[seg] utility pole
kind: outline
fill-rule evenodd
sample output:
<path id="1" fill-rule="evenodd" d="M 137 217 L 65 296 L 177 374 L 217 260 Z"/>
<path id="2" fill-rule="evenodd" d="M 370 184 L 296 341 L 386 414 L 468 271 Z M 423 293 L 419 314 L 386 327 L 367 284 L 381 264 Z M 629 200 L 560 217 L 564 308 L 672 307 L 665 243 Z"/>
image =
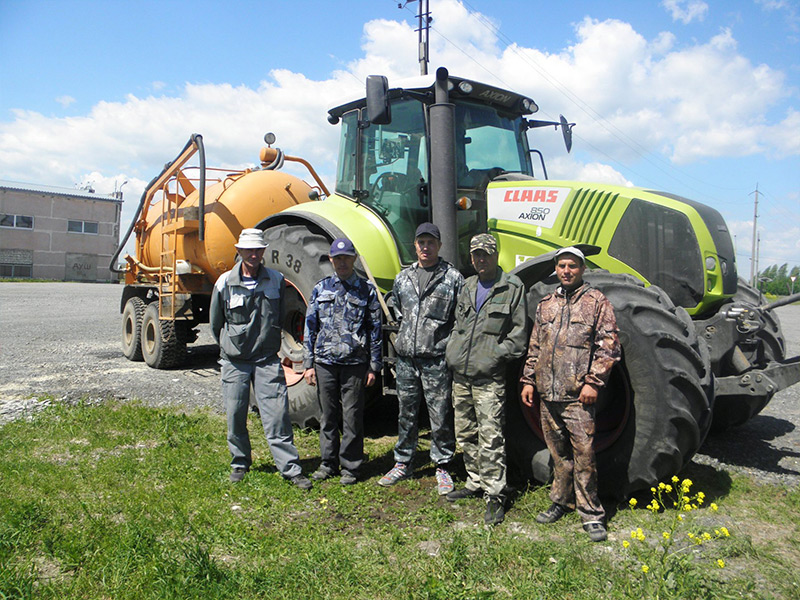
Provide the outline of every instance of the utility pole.
<path id="1" fill-rule="evenodd" d="M 757 243 L 757 219 L 758 215 L 757 211 L 759 192 L 757 183 L 755 192 L 754 213 L 754 217 L 752 241 L 751 260 L 751 265 L 750 282 L 753 287 L 757 287 L 756 282 L 756 278 L 758 274 L 757 267 L 756 245 Z"/>
<path id="2" fill-rule="evenodd" d="M 405 8 L 410 2 L 419 1 L 419 7 L 417 16 L 418 20 L 418 46 L 420 70 L 420 75 L 428 75 L 429 51 L 429 38 L 430 24 L 432 20 L 429 9 L 429 0 L 407 0 L 402 4 L 398 4 L 398 8 Z"/>

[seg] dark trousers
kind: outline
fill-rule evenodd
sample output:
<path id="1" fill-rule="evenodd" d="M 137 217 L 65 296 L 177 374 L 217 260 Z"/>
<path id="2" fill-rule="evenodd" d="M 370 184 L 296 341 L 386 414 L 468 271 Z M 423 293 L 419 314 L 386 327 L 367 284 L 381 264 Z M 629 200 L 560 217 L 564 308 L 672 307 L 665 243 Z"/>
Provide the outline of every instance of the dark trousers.
<path id="1" fill-rule="evenodd" d="M 341 468 L 342 473 L 357 476 L 364 459 L 364 395 L 365 381 L 368 367 L 366 363 L 355 365 L 328 365 L 317 362 L 315 366 L 318 394 L 321 410 L 320 441 L 320 452 L 323 464 L 334 470 Z M 339 433 L 339 424 L 340 418 L 342 423 L 341 441 Z"/>

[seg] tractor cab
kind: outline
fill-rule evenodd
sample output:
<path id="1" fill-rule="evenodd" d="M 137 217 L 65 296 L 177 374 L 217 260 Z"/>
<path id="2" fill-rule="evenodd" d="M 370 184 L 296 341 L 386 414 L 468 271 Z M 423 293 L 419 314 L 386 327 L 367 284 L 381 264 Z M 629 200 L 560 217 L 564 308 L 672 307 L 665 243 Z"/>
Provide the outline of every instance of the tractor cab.
<path id="1" fill-rule="evenodd" d="M 390 90 L 384 77 L 370 79 L 365 97 L 329 110 L 329 122 L 336 124 L 341 121 L 339 160 L 335 186 L 336 193 L 367 206 L 385 222 L 396 242 L 401 263 L 408 264 L 415 260 L 413 242 L 415 229 L 420 223 L 435 219 L 432 198 L 436 187 L 451 187 L 458 210 L 450 203 L 449 212 L 454 213 L 458 242 L 456 263 L 461 268 L 469 268 L 468 241 L 473 234 L 486 231 L 487 217 L 486 188 L 489 182 L 501 175 L 523 179 L 533 179 L 534 173 L 526 131 L 532 126 L 525 117 L 539 109 L 533 101 L 523 96 L 473 81 L 451 77 L 447 78 L 449 118 L 454 144 L 439 141 L 435 130 L 438 117 L 431 118 L 431 107 L 437 103 L 434 88 L 436 84 L 432 76 L 416 78 Z M 450 169 L 443 174 L 430 166 L 436 162 L 436 153 L 445 154 Z"/>

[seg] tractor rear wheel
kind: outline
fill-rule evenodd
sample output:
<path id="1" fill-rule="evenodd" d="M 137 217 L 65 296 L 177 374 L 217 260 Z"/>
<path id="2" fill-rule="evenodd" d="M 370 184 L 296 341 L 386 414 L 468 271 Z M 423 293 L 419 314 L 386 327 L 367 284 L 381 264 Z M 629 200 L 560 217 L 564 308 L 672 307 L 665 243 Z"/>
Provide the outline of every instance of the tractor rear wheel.
<path id="1" fill-rule="evenodd" d="M 321 279 L 333 273 L 328 257 L 331 242 L 324 234 L 311 231 L 307 225 L 279 225 L 265 231 L 265 241 L 268 245 L 264 258 L 265 265 L 280 272 L 286 279 L 285 305 L 281 348 L 279 355 L 283 363 L 289 398 L 289 409 L 292 422 L 302 427 L 315 427 L 319 425 L 320 411 L 316 388 L 307 384 L 303 376 L 303 338 L 306 308 L 314 285 Z"/>
<path id="2" fill-rule="evenodd" d="M 147 305 L 142 319 L 141 330 L 141 348 L 144 361 L 151 367 L 158 369 L 168 369 L 178 366 L 184 362 L 186 355 L 186 344 L 174 321 L 159 319 L 158 300 Z"/>
<path id="3" fill-rule="evenodd" d="M 608 383 L 598 399 L 595 438 L 601 496 L 622 498 L 679 472 L 699 448 L 710 428 L 712 388 L 708 354 L 705 345 L 700 343 L 690 318 L 684 309 L 675 306 L 661 289 L 653 286 L 646 289 L 640 281 L 630 276 L 587 271 L 584 279 L 604 293 L 614 307 L 622 349 L 622 359 L 613 370 Z M 509 456 L 526 456 L 530 459 L 528 474 L 542 480 L 542 473 L 549 473 L 549 456 L 544 445 L 539 418 L 538 402 L 531 410 L 516 401 L 529 427 L 517 427 L 509 438 Z M 528 299 L 529 314 L 533 320 L 538 301 L 556 287 L 538 283 L 530 288 Z"/>
<path id="4" fill-rule="evenodd" d="M 141 344 L 141 327 L 146 304 L 142 298 L 135 296 L 127 300 L 122 316 L 122 348 L 124 356 L 129 360 L 134 361 L 142 361 L 143 359 Z"/>
<path id="5" fill-rule="evenodd" d="M 756 333 L 748 344 L 739 344 L 739 347 L 751 365 L 756 368 L 764 368 L 772 361 L 780 361 L 784 359 L 786 346 L 778 317 L 774 311 L 759 311 L 764 327 Z M 769 402 L 772 395 L 755 396 L 743 394 L 739 396 L 727 396 L 715 406 L 712 427 L 712 432 L 719 432 L 744 423 L 759 413 Z M 749 285 L 745 280 L 739 278 L 737 292 L 729 303 L 746 304 L 757 307 L 768 303 L 766 297 L 758 290 Z M 736 369 L 729 365 L 722 365 L 720 376 L 737 375 Z"/>

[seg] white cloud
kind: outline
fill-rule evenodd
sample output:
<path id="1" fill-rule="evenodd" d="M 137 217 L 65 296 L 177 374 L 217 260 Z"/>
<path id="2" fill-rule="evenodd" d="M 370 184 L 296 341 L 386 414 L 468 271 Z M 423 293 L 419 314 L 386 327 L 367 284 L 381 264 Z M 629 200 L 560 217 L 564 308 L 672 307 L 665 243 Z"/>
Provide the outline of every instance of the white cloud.
<path id="1" fill-rule="evenodd" d="M 67 95 L 58 97 L 54 100 L 63 107 L 65 108 L 72 104 L 76 101 L 74 97 Z"/>
<path id="2" fill-rule="evenodd" d="M 680 21 L 685 24 L 688 24 L 695 20 L 702 21 L 708 12 L 709 7 L 706 3 L 700 0 L 662 0 L 662 4 L 668 11 L 674 21 Z"/>

